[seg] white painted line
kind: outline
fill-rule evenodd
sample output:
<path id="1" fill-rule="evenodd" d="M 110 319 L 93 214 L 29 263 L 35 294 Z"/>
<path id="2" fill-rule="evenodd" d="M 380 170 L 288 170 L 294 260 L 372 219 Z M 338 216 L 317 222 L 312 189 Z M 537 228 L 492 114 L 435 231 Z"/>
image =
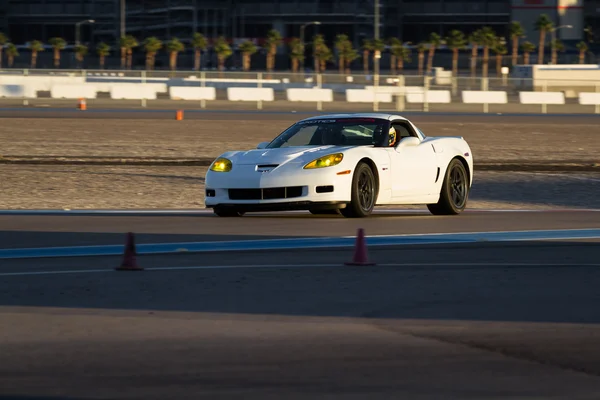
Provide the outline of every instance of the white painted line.
<path id="1" fill-rule="evenodd" d="M 139 274 L 149 271 L 161 271 L 204 270 L 248 269 L 265 269 L 308 268 L 373 269 L 380 267 L 546 267 L 550 268 L 555 267 L 600 267 L 599 263 L 489 263 L 485 262 L 477 263 L 383 263 L 372 266 L 347 266 L 342 262 L 336 264 L 304 264 L 242 265 L 221 265 L 199 266 L 163 267 L 146 268 L 142 271 L 117 271 L 113 269 L 68 270 L 37 271 L 0 273 L 0 277 L 23 276 L 59 275 L 70 274 L 82 274 L 116 272 L 123 274 Z"/>

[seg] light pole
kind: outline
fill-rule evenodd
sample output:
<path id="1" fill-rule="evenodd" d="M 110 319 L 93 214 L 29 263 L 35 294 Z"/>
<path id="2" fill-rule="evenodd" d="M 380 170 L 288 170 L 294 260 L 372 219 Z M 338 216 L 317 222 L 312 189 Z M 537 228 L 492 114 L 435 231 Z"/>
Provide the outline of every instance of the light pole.
<path id="1" fill-rule="evenodd" d="M 563 28 L 568 28 L 568 29 L 572 28 L 572 25 L 561 25 L 551 30 L 552 39 L 551 46 L 552 55 L 553 57 L 556 53 L 556 31 Z M 551 64 L 554 64 L 554 60 L 551 60 Z"/>
<path id="2" fill-rule="evenodd" d="M 76 23 L 76 45 L 79 45 L 80 43 L 80 28 L 81 24 L 88 23 L 92 24 L 95 23 L 95 20 L 90 19 L 88 20 L 81 21 Z"/>
<path id="3" fill-rule="evenodd" d="M 375 91 L 374 106 L 373 104 L 374 111 L 378 111 L 377 90 L 378 85 L 379 87 L 379 63 L 381 55 L 379 50 L 375 50 L 374 59 L 374 81 Z M 379 11 L 379 0 L 375 0 L 374 21 L 374 38 L 376 42 L 379 40 L 379 16 L 380 18 Z"/>
<path id="4" fill-rule="evenodd" d="M 304 42 L 304 36 L 305 28 L 310 25 L 321 25 L 321 22 L 319 21 L 314 21 L 301 25 L 300 30 L 300 39 L 303 53 L 302 53 L 304 56 L 304 51 L 305 47 Z M 303 62 L 302 67 L 304 68 L 305 63 L 303 59 Z"/>
<path id="5" fill-rule="evenodd" d="M 121 0 L 120 3 L 120 33 L 121 37 L 125 37 L 126 28 L 125 24 L 126 16 L 126 0 Z"/>

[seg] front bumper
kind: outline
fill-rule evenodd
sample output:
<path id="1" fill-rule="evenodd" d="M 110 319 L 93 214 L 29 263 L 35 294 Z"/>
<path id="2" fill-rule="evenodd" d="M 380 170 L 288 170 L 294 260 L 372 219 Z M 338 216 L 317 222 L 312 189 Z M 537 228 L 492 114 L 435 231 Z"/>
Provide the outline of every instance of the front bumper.
<path id="1" fill-rule="evenodd" d="M 278 209 L 306 209 L 320 207 L 330 207 L 334 204 L 338 209 L 351 201 L 351 191 L 352 173 L 337 175 L 344 168 L 335 168 L 311 171 L 305 170 L 298 171 L 282 170 L 276 169 L 268 173 L 259 173 L 254 170 L 254 165 L 247 168 L 238 168 L 238 173 L 221 173 L 209 171 L 206 176 L 205 191 L 205 204 L 207 208 L 213 208 L 219 206 L 235 207 L 241 209 L 273 210 Z"/>
<path id="2" fill-rule="evenodd" d="M 348 203 L 335 201 L 327 202 L 299 201 L 293 202 L 269 203 L 260 203 L 250 204 L 246 203 L 242 204 L 238 203 L 222 203 L 217 205 L 209 206 L 207 204 L 206 208 L 213 208 L 217 207 L 225 209 L 228 208 L 243 212 L 280 211 L 314 210 L 328 210 L 345 208 Z"/>

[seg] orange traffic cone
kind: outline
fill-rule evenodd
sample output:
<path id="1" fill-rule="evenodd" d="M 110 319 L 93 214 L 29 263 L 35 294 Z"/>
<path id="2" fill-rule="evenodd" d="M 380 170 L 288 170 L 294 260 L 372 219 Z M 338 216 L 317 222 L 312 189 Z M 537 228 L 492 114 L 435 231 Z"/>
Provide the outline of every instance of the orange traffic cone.
<path id="1" fill-rule="evenodd" d="M 122 262 L 120 266 L 115 269 L 117 270 L 126 270 L 130 271 L 135 270 L 142 270 L 144 269 L 137 264 L 136 256 L 136 252 L 133 233 L 129 232 L 127 235 L 127 239 L 125 247 L 124 254 Z"/>
<path id="2" fill-rule="evenodd" d="M 83 111 L 87 109 L 86 102 L 87 101 L 83 98 L 80 98 L 78 104 L 78 109 Z"/>
<path id="3" fill-rule="evenodd" d="M 179 120 L 183 120 L 183 112 L 182 110 L 178 110 L 176 113 L 176 120 L 181 121 Z"/>
<path id="4" fill-rule="evenodd" d="M 358 232 L 355 244 L 355 249 L 354 253 L 353 260 L 345 263 L 345 265 L 362 266 L 366 266 L 375 265 L 375 263 L 369 262 L 368 257 L 366 244 L 364 236 L 364 229 L 359 227 Z"/>

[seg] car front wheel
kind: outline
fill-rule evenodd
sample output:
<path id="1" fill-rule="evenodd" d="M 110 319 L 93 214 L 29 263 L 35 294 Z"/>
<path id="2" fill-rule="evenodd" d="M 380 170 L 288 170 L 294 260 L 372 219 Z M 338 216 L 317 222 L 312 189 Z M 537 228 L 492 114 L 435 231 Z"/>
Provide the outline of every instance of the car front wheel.
<path id="1" fill-rule="evenodd" d="M 371 167 L 367 164 L 362 162 L 358 164 L 353 177 L 351 191 L 351 202 L 344 208 L 340 209 L 341 214 L 346 217 L 353 218 L 367 217 L 372 213 L 377 199 L 377 182 Z"/>

